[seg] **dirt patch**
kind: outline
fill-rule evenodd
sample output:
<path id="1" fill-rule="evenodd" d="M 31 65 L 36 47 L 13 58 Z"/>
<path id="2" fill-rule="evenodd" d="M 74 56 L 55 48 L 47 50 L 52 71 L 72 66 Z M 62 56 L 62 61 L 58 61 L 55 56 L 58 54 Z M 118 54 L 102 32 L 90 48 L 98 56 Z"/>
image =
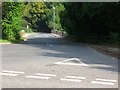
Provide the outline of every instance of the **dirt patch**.
<path id="1" fill-rule="evenodd" d="M 13 44 L 9 42 L 4 42 L 6 43 L 0 43 L 1 44 Z"/>
<path id="2" fill-rule="evenodd" d="M 111 56 L 119 59 L 120 61 L 120 48 L 114 47 L 103 46 L 97 45 L 89 45 L 90 47 L 95 49 L 100 52 L 109 56 Z"/>

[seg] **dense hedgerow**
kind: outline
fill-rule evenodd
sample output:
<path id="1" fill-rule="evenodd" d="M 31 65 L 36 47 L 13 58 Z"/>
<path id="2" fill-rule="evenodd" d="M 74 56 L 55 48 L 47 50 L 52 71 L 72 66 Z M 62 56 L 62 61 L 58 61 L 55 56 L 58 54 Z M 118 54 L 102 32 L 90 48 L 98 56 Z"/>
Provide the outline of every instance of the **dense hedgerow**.
<path id="1" fill-rule="evenodd" d="M 22 3 L 18 2 L 3 2 L 2 5 L 2 30 L 3 28 L 2 33 L 2 38 L 5 39 L 15 41 L 19 41 L 20 39 L 19 31 L 21 30 L 22 26 L 22 15 L 24 4 L 25 3 L 20 2 Z"/>

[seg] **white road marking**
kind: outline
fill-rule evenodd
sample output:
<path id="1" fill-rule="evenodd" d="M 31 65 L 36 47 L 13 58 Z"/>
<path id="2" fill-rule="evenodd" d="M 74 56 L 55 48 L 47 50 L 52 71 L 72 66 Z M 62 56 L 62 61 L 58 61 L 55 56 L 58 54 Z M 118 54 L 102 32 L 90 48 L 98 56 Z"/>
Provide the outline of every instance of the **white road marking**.
<path id="1" fill-rule="evenodd" d="M 53 47 L 53 45 L 49 45 L 52 47 Z"/>
<path id="2" fill-rule="evenodd" d="M 108 82 L 101 82 L 97 81 L 93 81 L 90 83 L 99 84 L 110 85 L 114 85 L 114 83 Z"/>
<path id="3" fill-rule="evenodd" d="M 77 82 L 81 82 L 81 80 L 75 79 L 70 79 L 62 78 L 59 80 L 66 81 Z"/>
<path id="4" fill-rule="evenodd" d="M 81 64 L 70 63 L 66 63 L 58 62 L 54 64 L 63 65 L 69 65 L 82 66 L 88 66 L 88 65 L 83 63 Z"/>
<path id="5" fill-rule="evenodd" d="M 70 58 L 72 59 L 68 59 L 61 62 L 57 62 L 54 64 L 63 65 L 70 65 L 83 66 L 89 66 L 81 61 L 79 60 L 81 59 L 75 58 Z M 67 61 L 75 61 L 79 63 L 80 64 L 74 63 L 70 63 Z M 68 63 L 67 64 L 67 62 L 68 62 Z"/>
<path id="6" fill-rule="evenodd" d="M 103 81 L 114 82 L 118 82 L 116 80 L 104 79 L 96 78 L 96 80 Z"/>
<path id="7" fill-rule="evenodd" d="M 47 76 L 55 76 L 57 75 L 49 74 L 48 74 L 36 73 L 36 75 Z"/>
<path id="8" fill-rule="evenodd" d="M 30 78 L 41 79 L 50 79 L 50 77 L 46 77 L 38 76 L 33 76 L 29 75 L 31 76 L 26 76 L 26 78 Z"/>
<path id="9" fill-rule="evenodd" d="M 70 60 L 75 60 L 81 63 L 80 60 L 81 59 L 76 58 L 73 58 L 65 60 L 62 62 L 72 61 Z"/>
<path id="10" fill-rule="evenodd" d="M 3 70 L 3 73 L 14 73 L 23 74 L 24 72 L 13 71 Z"/>
<path id="11" fill-rule="evenodd" d="M 0 73 L 0 75 L 11 76 L 17 76 L 19 74 L 15 74 L 7 73 Z"/>
<path id="12" fill-rule="evenodd" d="M 67 78 L 71 78 L 82 79 L 86 79 L 86 77 L 82 77 L 72 76 L 66 76 Z"/>

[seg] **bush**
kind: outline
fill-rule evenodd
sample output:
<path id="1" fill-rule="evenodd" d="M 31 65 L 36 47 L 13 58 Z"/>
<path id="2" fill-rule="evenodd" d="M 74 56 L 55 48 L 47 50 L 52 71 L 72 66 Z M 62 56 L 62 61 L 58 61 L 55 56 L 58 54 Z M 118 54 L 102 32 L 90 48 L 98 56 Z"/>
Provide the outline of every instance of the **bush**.
<path id="1" fill-rule="evenodd" d="M 120 39 L 117 37 L 119 37 L 119 33 L 117 32 L 111 32 L 110 35 L 110 41 L 109 42 L 113 44 L 118 44 L 116 45 L 120 44 Z"/>
<path id="2" fill-rule="evenodd" d="M 15 2 L 3 2 L 3 6 L 2 19 L 3 19 L 2 22 L 2 28 L 3 26 L 2 34 L 2 38 L 5 39 L 13 41 L 19 41 L 20 39 L 19 31 L 21 30 L 22 24 L 22 12 L 24 4 L 23 3 Z"/>

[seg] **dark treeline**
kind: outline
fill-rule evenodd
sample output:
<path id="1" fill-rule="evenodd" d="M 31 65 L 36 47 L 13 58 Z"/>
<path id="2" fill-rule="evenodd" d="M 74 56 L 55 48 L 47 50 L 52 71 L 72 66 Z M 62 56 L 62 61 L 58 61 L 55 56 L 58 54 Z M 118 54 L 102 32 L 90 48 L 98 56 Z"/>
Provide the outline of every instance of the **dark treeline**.
<path id="1" fill-rule="evenodd" d="M 65 6 L 65 10 L 61 15 L 62 20 L 61 21 L 63 27 L 66 32 L 67 30 L 68 35 L 72 38 L 73 38 L 78 41 L 87 42 L 93 42 L 100 43 L 104 42 L 111 43 L 119 43 L 118 36 L 120 32 L 120 7 L 119 3 L 115 3 L 111 2 L 113 3 L 65 3 L 64 6 Z"/>
<path id="2" fill-rule="evenodd" d="M 120 33 L 120 3 L 116 2 L 88 2 L 90 3 L 84 2 L 65 2 L 67 3 L 59 2 L 23 2 L 19 3 L 11 2 L 4 2 L 2 6 L 3 10 L 2 15 L 3 38 L 6 39 L 13 40 L 17 40 L 20 38 L 18 33 L 19 33 L 20 30 L 23 29 L 27 32 L 32 31 L 30 30 L 37 31 L 46 31 L 47 29 L 51 30 L 56 29 L 54 30 L 62 31 L 66 32 L 67 36 L 65 36 L 76 41 L 91 43 L 104 43 L 117 44 L 120 42 L 120 38 L 119 40 L 118 36 Z M 27 28 L 28 29 L 25 28 L 29 26 L 29 29 Z M 53 8 L 54 6 L 54 10 Z"/>

